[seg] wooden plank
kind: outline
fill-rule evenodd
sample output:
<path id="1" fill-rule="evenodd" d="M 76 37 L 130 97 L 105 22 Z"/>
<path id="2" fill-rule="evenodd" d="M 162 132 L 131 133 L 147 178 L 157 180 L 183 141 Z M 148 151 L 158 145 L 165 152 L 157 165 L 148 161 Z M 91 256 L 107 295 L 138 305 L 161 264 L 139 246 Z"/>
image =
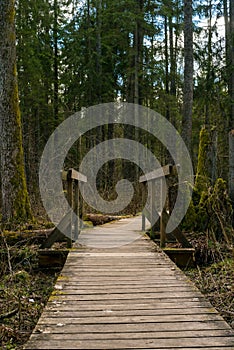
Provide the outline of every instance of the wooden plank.
<path id="1" fill-rule="evenodd" d="M 208 321 L 204 322 L 190 321 L 192 322 L 185 322 L 163 323 L 139 323 L 109 324 L 105 324 L 105 326 L 98 324 L 89 324 L 75 325 L 63 324 L 63 326 L 53 325 L 49 324 L 41 325 L 43 324 L 38 324 L 35 330 L 39 330 L 43 333 L 48 333 L 61 334 L 68 333 L 72 334 L 89 333 L 111 333 L 120 332 L 125 333 L 150 332 L 154 332 L 156 329 L 158 332 L 179 331 L 183 330 L 184 332 L 207 330 L 222 330 L 230 332 L 230 327 L 229 329 L 224 321 L 218 321 L 212 322 Z"/>
<path id="2" fill-rule="evenodd" d="M 49 335 L 45 332 L 39 339 L 45 340 L 49 339 L 58 340 L 88 340 L 86 341 L 93 340 L 102 340 L 111 339 L 115 340 L 122 339 L 149 339 L 186 338 L 212 337 L 224 337 L 232 336 L 232 331 L 228 330 L 189 330 L 184 332 L 178 329 L 175 331 L 143 331 L 134 333 L 132 332 L 109 332 L 105 333 L 97 332 L 86 332 L 71 334 L 67 333 L 53 333 Z M 38 336 L 34 337 L 37 338 Z"/>
<path id="3" fill-rule="evenodd" d="M 57 295 L 52 295 L 49 300 L 49 302 L 57 303 L 63 305 L 69 304 L 78 305 L 78 304 L 82 306 L 85 305 L 94 305 L 94 307 L 98 305 L 105 305 L 108 307 L 110 307 L 114 305 L 123 305 L 123 302 L 124 303 L 130 307 L 134 307 L 135 304 L 145 303 L 150 304 L 155 303 L 155 305 L 167 302 L 169 303 L 173 303 L 176 305 L 181 304 L 185 304 L 191 300 L 191 297 L 179 298 L 164 298 L 152 299 L 148 298 L 146 299 L 142 299 L 141 300 L 140 295 L 138 299 L 125 299 L 127 300 L 118 299 L 94 300 L 91 298 L 87 300 L 77 300 L 72 298 L 64 299 L 66 298 L 61 298 Z M 192 301 L 193 300 L 199 303 L 203 301 L 202 297 L 198 298 L 192 298 Z"/>
<path id="4" fill-rule="evenodd" d="M 113 317 L 141 316 L 156 316 L 175 315 L 173 314 L 180 315 L 188 315 L 209 314 L 207 315 L 213 314 L 217 314 L 217 311 L 214 309 L 200 308 L 182 309 L 178 308 L 156 309 L 120 310 L 113 310 L 110 308 L 97 311 L 98 310 L 86 312 L 86 311 L 81 312 L 80 310 L 75 310 L 73 309 L 72 313 L 72 317 L 77 318 L 101 317 L 109 317 L 110 315 Z M 68 318 L 71 314 L 71 310 L 56 310 L 46 309 L 43 315 L 46 318 L 54 317 L 57 318 Z"/>
<path id="5" fill-rule="evenodd" d="M 72 179 L 73 180 L 80 181 L 86 183 L 87 181 L 87 177 L 81 173 L 72 168 L 71 167 L 68 171 L 68 178 Z"/>
<path id="6" fill-rule="evenodd" d="M 65 324 L 114 324 L 137 323 L 169 323 L 186 321 L 188 322 L 195 321 L 200 322 L 207 321 L 222 320 L 222 317 L 216 314 L 207 314 L 185 315 L 166 315 L 144 316 L 129 316 L 118 317 L 112 316 L 88 317 L 84 318 L 82 317 L 73 317 L 72 310 L 69 316 L 68 314 L 67 317 L 60 317 L 57 319 L 54 317 L 45 317 L 42 314 L 39 324 L 56 324 L 60 321 Z"/>
<path id="7" fill-rule="evenodd" d="M 141 176 L 139 179 L 139 181 L 140 183 L 157 179 L 162 178 L 162 177 L 170 175 L 172 170 L 173 165 L 167 165 L 160 168 L 146 174 Z"/>
<path id="8" fill-rule="evenodd" d="M 118 294 L 124 295 L 129 294 L 129 291 L 135 295 L 140 293 L 141 295 L 147 293 L 147 294 L 152 293 L 165 293 L 168 295 L 169 291 L 171 293 L 176 293 L 191 292 L 190 288 L 185 286 L 183 287 L 175 288 L 177 287 L 165 288 L 161 288 L 157 287 L 157 288 L 144 287 L 140 288 L 140 287 L 134 289 L 124 288 L 105 288 L 105 291 L 98 289 L 88 289 L 90 288 L 83 289 L 82 290 L 80 286 L 68 286 L 70 287 L 65 287 L 61 289 L 59 289 L 59 291 L 63 291 L 64 294 L 69 295 L 67 294 L 86 295 L 94 295 L 92 296 L 110 294 L 112 295 L 116 294 L 117 289 L 118 291 L 117 295 Z M 156 288 L 157 292 L 154 292 Z"/>
<path id="9" fill-rule="evenodd" d="M 52 349 L 90 349 L 88 350 L 95 349 L 151 349 L 152 347 L 157 350 L 158 349 L 165 349 L 190 347 L 191 349 L 199 345 L 202 350 L 202 346 L 211 347 L 220 347 L 224 350 L 226 346 L 234 346 L 234 337 L 199 337 L 191 338 L 193 337 L 183 338 L 143 339 L 120 339 L 116 340 L 112 339 L 100 340 L 95 339 L 91 340 L 72 340 L 62 341 L 54 339 L 52 341 L 48 335 L 49 343 Z M 40 346 L 40 349 L 48 349 L 48 340 L 43 341 L 43 340 L 36 339 L 35 345 Z M 32 346 L 34 343 L 32 339 Z"/>
<path id="10" fill-rule="evenodd" d="M 169 312 L 170 309 L 179 310 L 193 313 L 193 309 L 199 309 L 203 311 L 202 309 L 207 308 L 211 311 L 210 305 L 206 303 L 202 303 L 201 301 L 197 302 L 183 302 L 183 304 L 174 302 L 160 301 L 160 303 L 150 302 L 145 303 L 142 301 L 138 303 L 127 304 L 123 302 L 118 304 L 95 303 L 91 302 L 79 303 L 79 311 L 81 312 L 85 311 L 86 312 L 102 311 L 106 310 L 119 311 L 144 310 L 164 310 Z M 46 306 L 45 310 L 54 310 L 58 309 L 60 311 L 70 311 L 71 309 L 75 310 L 75 305 L 78 305 L 73 301 L 68 301 L 62 302 L 54 300 L 55 301 L 49 301 Z"/>

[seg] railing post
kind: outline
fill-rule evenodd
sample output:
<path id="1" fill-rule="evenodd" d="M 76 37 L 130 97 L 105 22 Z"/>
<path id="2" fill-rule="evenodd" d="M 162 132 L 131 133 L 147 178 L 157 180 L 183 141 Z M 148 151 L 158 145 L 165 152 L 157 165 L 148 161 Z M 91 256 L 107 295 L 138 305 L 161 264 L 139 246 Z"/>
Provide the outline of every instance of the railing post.
<path id="1" fill-rule="evenodd" d="M 164 211 L 165 210 L 163 200 L 165 192 L 164 191 L 166 190 L 164 180 L 163 178 L 160 179 L 161 185 L 161 191 L 160 195 L 161 205 L 161 209 L 162 211 L 160 217 L 160 247 L 163 248 L 165 247 L 166 243 L 166 227 Z"/>
<path id="2" fill-rule="evenodd" d="M 148 188 L 150 200 L 150 220 L 151 228 L 152 230 L 153 214 L 153 185 L 151 180 L 149 183 L 148 181 Z"/>
<path id="3" fill-rule="evenodd" d="M 74 211 L 76 215 L 74 225 L 74 240 L 76 241 L 78 239 L 79 231 L 79 183 L 76 179 L 74 182 L 75 189 L 74 190 Z"/>
<path id="4" fill-rule="evenodd" d="M 145 231 L 146 224 L 145 226 L 146 222 L 146 219 L 144 214 L 142 211 L 142 231 Z"/>
<path id="5" fill-rule="evenodd" d="M 67 174 L 67 196 L 68 202 L 70 206 L 71 210 L 70 217 L 70 221 L 68 227 L 68 235 L 69 235 L 67 239 L 67 247 L 70 248 L 72 247 L 72 226 L 73 208 L 73 182 L 71 174 L 71 170 L 69 170 Z"/>

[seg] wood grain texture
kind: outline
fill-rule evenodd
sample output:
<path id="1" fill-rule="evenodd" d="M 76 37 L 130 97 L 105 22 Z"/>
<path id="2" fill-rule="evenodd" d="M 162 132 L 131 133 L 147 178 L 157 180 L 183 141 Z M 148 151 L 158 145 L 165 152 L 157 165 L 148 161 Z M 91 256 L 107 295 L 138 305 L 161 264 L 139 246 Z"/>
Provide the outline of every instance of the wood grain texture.
<path id="1" fill-rule="evenodd" d="M 55 285 L 54 290 L 34 331 L 24 349 L 118 349 L 193 350 L 234 350 L 234 332 L 224 320 L 190 281 L 149 238 L 137 232 L 137 225 L 140 230 L 140 222 L 138 218 L 135 223 L 130 219 L 130 227 L 125 232 L 127 241 L 136 234 L 136 239 L 130 243 L 113 248 L 113 243 L 118 242 L 117 233 L 121 231 L 121 242 L 124 234 L 121 230 L 127 227 L 123 221 L 103 225 L 103 234 L 98 230 L 89 230 L 81 233 L 81 239 L 70 252 L 65 265 Z M 91 247 L 84 246 L 84 242 L 91 242 Z M 93 247 L 98 242 L 99 248 Z M 104 242 L 104 248 L 99 247 Z M 98 241 L 95 231 L 100 238 Z"/>

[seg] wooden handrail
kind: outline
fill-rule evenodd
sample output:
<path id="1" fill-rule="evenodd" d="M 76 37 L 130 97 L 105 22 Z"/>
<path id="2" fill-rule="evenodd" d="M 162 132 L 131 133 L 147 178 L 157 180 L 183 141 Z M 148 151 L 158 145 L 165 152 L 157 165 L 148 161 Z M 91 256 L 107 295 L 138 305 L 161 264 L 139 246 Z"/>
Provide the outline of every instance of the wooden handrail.
<path id="1" fill-rule="evenodd" d="M 164 193 L 168 192 L 165 185 L 165 181 L 162 180 L 170 176 L 176 176 L 178 173 L 179 165 L 173 165 L 169 164 L 146 174 L 141 176 L 138 181 L 144 185 L 148 182 L 148 187 L 150 203 L 148 208 L 142 213 L 142 230 L 145 230 L 145 222 L 146 216 L 152 225 L 151 229 L 153 230 L 153 219 L 156 215 L 155 200 L 156 202 L 155 193 L 155 185 L 157 181 L 161 181 L 161 191 L 160 195 L 161 201 Z M 165 206 L 160 214 L 159 212 L 160 218 L 160 247 L 164 248 L 166 244 L 166 237 L 167 239 L 166 230 L 166 225 L 169 220 L 169 216 L 167 212 Z M 185 247 L 191 247 L 191 245 L 183 234 L 178 227 L 173 232 L 174 237 Z"/>
<path id="2" fill-rule="evenodd" d="M 87 183 L 87 177 L 81 173 L 76 170 L 72 168 L 71 167 L 68 171 L 62 170 L 62 180 L 66 181 L 69 180 L 69 179 L 78 181 L 82 182 Z"/>
<path id="3" fill-rule="evenodd" d="M 72 210 L 71 215 L 69 230 L 70 234 L 70 242 L 68 242 L 68 246 L 72 247 L 72 241 L 76 241 L 78 238 L 81 228 L 79 224 L 79 219 L 82 214 L 82 210 L 83 202 L 82 198 L 79 195 L 79 182 L 87 183 L 87 177 L 73 168 L 70 168 L 67 172 L 66 181 L 67 179 L 67 199 L 70 206 Z M 72 224 L 74 220 L 74 236 L 72 236 Z M 73 221 L 72 219 L 73 213 L 77 214 L 76 215 Z"/>
<path id="4" fill-rule="evenodd" d="M 61 173 L 62 180 L 67 182 L 67 199 L 71 209 L 62 219 L 59 225 L 61 231 L 56 227 L 40 248 L 49 248 L 57 241 L 65 238 L 63 233 L 64 231 L 68 232 L 68 236 L 66 236 L 67 243 L 67 247 L 71 249 L 72 242 L 77 240 L 81 229 L 80 224 L 79 218 L 82 217 L 82 210 L 83 202 L 82 198 L 79 193 L 79 182 L 87 183 L 87 177 L 71 167 L 68 171 L 62 170 Z M 72 230 L 74 225 L 74 231 Z"/>
<path id="5" fill-rule="evenodd" d="M 139 182 L 142 183 L 148 181 L 156 180 L 169 175 L 171 174 L 173 169 L 173 165 L 167 165 L 160 168 L 143 175 L 139 178 Z"/>

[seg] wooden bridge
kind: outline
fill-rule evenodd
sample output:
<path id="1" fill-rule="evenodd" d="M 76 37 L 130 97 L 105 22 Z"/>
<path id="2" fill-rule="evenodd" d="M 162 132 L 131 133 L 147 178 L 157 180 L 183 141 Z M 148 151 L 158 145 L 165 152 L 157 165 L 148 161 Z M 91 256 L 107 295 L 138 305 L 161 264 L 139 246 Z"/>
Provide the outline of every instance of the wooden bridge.
<path id="1" fill-rule="evenodd" d="M 224 320 L 187 278 L 165 254 L 162 250 L 140 231 L 141 218 L 137 217 L 107 224 L 96 228 L 82 231 L 78 241 L 70 252 L 65 265 L 56 283 L 55 288 L 39 321 L 25 349 L 173 349 L 194 350 L 199 349 L 208 350 L 234 349 L 234 333 Z"/>
<path id="2" fill-rule="evenodd" d="M 234 350 L 234 332 L 218 313 L 183 273 L 154 242 L 149 239 L 141 230 L 141 217 L 121 220 L 90 229 L 82 230 L 78 240 L 70 251 L 65 265 L 56 283 L 54 290 L 38 323 L 24 349 L 149 349 L 161 350 L 165 349 L 196 350 Z"/>

